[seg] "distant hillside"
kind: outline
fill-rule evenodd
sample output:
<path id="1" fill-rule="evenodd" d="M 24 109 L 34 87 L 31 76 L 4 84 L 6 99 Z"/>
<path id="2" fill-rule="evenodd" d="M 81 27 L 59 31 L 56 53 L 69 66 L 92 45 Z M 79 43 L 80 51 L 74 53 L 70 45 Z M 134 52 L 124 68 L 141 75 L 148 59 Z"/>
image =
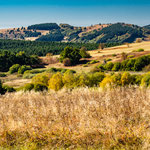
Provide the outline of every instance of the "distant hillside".
<path id="1" fill-rule="evenodd" d="M 28 26 L 28 30 L 32 30 L 30 29 L 35 30 L 47 30 L 60 29 L 60 27 L 55 23 L 46 23 L 44 24 L 39 24 Z"/>
<path id="2" fill-rule="evenodd" d="M 10 29 L 6 29 L 0 30 L 0 38 L 3 39 L 18 39 L 27 40 L 48 41 L 66 42 L 87 43 L 112 43 L 117 42 L 121 43 L 128 42 L 130 43 L 135 41 L 137 37 L 138 38 L 143 38 L 143 39 L 149 36 L 150 34 L 150 24 L 149 26 L 141 27 L 136 25 L 130 24 L 121 23 L 109 24 L 101 24 L 93 25 L 86 27 L 78 27 L 72 26 L 68 24 L 61 24 L 59 25 L 55 23 L 46 23 L 42 24 L 39 24 L 33 25 L 26 27 Z"/>
<path id="3" fill-rule="evenodd" d="M 150 29 L 150 25 L 145 25 L 147 26 L 143 26 L 145 27 L 143 28 Z"/>

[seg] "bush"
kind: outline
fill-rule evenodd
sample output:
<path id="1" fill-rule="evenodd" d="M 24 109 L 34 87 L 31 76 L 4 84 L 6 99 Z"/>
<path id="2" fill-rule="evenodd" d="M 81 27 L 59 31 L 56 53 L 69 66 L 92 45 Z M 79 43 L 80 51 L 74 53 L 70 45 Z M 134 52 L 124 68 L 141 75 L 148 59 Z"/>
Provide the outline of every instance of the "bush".
<path id="1" fill-rule="evenodd" d="M 43 84 L 39 83 L 35 83 L 34 86 L 35 93 L 36 92 L 48 90 L 48 87 Z"/>
<path id="2" fill-rule="evenodd" d="M 99 69 L 100 66 L 96 67 L 95 67 L 89 72 L 92 73 L 99 72 L 103 72 L 103 71 L 100 67 Z"/>
<path id="3" fill-rule="evenodd" d="M 29 66 L 24 65 L 22 66 L 18 69 L 18 74 L 22 74 L 27 70 L 31 70 L 33 69 Z"/>
<path id="4" fill-rule="evenodd" d="M 38 84 L 37 83 L 47 86 L 48 86 L 48 82 L 52 75 L 51 73 L 41 73 L 43 74 L 39 74 L 35 75 L 32 79 L 32 83 L 34 84 Z"/>
<path id="5" fill-rule="evenodd" d="M 91 57 L 89 53 L 85 51 L 88 50 L 84 47 L 83 46 L 80 50 L 80 54 L 82 58 L 90 58 Z"/>
<path id="6" fill-rule="evenodd" d="M 121 82 L 122 86 L 128 85 L 132 83 L 132 78 L 130 74 L 131 73 L 125 72 L 124 72 L 121 77 Z"/>
<path id="7" fill-rule="evenodd" d="M 142 70 L 142 71 L 146 72 L 150 71 L 150 65 L 145 66 Z"/>
<path id="8" fill-rule="evenodd" d="M 114 65 L 112 69 L 112 71 L 119 71 L 121 67 L 121 63 L 120 62 L 116 62 L 115 64 L 114 62 Z"/>
<path id="9" fill-rule="evenodd" d="M 18 70 L 20 67 L 20 65 L 19 64 L 15 64 L 9 68 L 9 73 L 12 74 L 16 72 L 18 72 Z"/>
<path id="10" fill-rule="evenodd" d="M 23 88 L 24 91 L 30 91 L 34 89 L 34 84 L 32 83 L 27 83 L 29 84 L 25 84 L 25 86 Z"/>
<path id="11" fill-rule="evenodd" d="M 33 70 L 28 70 L 23 73 L 25 74 L 36 74 L 41 73 L 46 71 L 46 69 L 31 69 Z"/>
<path id="12" fill-rule="evenodd" d="M 16 90 L 14 88 L 7 85 L 4 85 L 3 88 L 5 92 L 15 92 Z"/>
<path id="13" fill-rule="evenodd" d="M 53 75 L 48 82 L 49 85 L 48 86 L 49 88 L 56 91 L 60 90 L 63 86 L 63 82 L 61 73 L 57 73 Z"/>
<path id="14" fill-rule="evenodd" d="M 144 57 L 140 57 L 136 59 L 134 66 L 134 71 L 141 71 L 143 67 L 147 64 L 146 62 L 146 58 Z"/>
<path id="15" fill-rule="evenodd" d="M 117 56 L 117 54 L 112 54 L 113 57 Z"/>
<path id="16" fill-rule="evenodd" d="M 141 81 L 141 86 L 145 87 L 149 87 L 150 85 L 150 73 L 146 73 L 148 74 L 145 74 Z"/>
<path id="17" fill-rule="evenodd" d="M 91 61 L 86 64 L 94 64 L 100 62 L 97 60 L 91 60 Z"/>
<path id="18" fill-rule="evenodd" d="M 99 83 L 101 84 L 99 84 L 101 88 L 106 89 L 104 88 L 111 87 L 112 87 L 113 83 L 111 77 L 112 76 L 107 76 L 102 80 L 103 81 Z"/>
<path id="19" fill-rule="evenodd" d="M 132 75 L 132 83 L 130 84 L 132 84 L 135 85 L 133 84 L 140 85 L 141 83 L 141 81 L 143 77 L 142 75 Z"/>
<path id="20" fill-rule="evenodd" d="M 100 82 L 104 79 L 105 75 L 104 73 L 100 72 L 95 72 L 97 73 L 92 73 L 88 74 L 87 81 L 86 82 L 86 86 L 91 87 L 93 87 L 99 85 Z"/>
<path id="21" fill-rule="evenodd" d="M 77 72 L 73 70 L 68 70 L 64 72 L 67 73 L 72 73 L 73 74 Z"/>
<path id="22" fill-rule="evenodd" d="M 145 50 L 141 48 L 136 51 L 138 52 L 143 52 Z"/>
<path id="23" fill-rule="evenodd" d="M 67 72 L 63 75 L 62 82 L 63 80 L 64 87 L 71 88 L 73 88 L 77 86 L 77 83 L 78 79 L 76 74 L 74 75 L 73 73 Z"/>
<path id="24" fill-rule="evenodd" d="M 113 60 L 109 58 L 105 60 L 108 61 L 106 62 L 111 61 Z"/>
<path id="25" fill-rule="evenodd" d="M 106 70 L 111 71 L 114 65 L 112 62 L 108 62 L 110 63 L 107 63 L 104 67 Z"/>
<path id="26" fill-rule="evenodd" d="M 84 64 L 83 67 L 88 67 L 88 64 Z"/>
<path id="27" fill-rule="evenodd" d="M 3 73 L 0 73 L 0 77 L 6 77 L 7 75 Z"/>
<path id="28" fill-rule="evenodd" d="M 128 55 L 127 58 L 134 58 L 134 55 Z"/>
<path id="29" fill-rule="evenodd" d="M 123 76 L 119 73 L 115 74 L 114 74 L 111 76 L 112 82 L 114 85 L 121 86 L 122 85 L 121 80 L 121 76 Z"/>
<path id="30" fill-rule="evenodd" d="M 71 66 L 71 60 L 69 58 L 65 58 L 63 61 L 64 66 Z"/>
<path id="31" fill-rule="evenodd" d="M 126 68 L 125 70 L 128 71 L 134 71 L 134 66 L 136 59 L 131 59 L 127 61 Z"/>
<path id="32" fill-rule="evenodd" d="M 0 94 L 5 94 L 6 90 L 3 88 L 1 80 L 0 81 Z"/>
<path id="33" fill-rule="evenodd" d="M 31 79 L 37 74 L 26 73 L 24 75 L 23 73 L 23 78 L 26 79 Z"/>

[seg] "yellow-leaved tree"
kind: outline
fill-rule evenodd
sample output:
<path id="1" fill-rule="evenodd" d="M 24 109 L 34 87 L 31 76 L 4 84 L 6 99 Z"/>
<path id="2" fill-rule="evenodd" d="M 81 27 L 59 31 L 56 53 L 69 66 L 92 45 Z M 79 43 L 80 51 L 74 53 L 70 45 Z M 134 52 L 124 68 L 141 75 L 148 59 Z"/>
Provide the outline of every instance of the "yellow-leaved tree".
<path id="1" fill-rule="evenodd" d="M 63 86 L 64 85 L 63 82 L 61 73 L 57 73 L 53 75 L 48 82 L 49 84 L 48 88 L 56 91 L 60 90 Z"/>

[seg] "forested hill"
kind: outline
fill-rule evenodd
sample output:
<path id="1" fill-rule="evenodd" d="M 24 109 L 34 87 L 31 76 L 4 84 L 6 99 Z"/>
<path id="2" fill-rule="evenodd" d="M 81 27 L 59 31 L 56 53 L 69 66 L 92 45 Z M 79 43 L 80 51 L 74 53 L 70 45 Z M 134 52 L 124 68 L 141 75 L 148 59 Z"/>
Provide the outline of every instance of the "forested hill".
<path id="1" fill-rule="evenodd" d="M 143 26 L 145 27 L 143 28 L 150 29 L 150 25 L 145 25 L 147 26 Z"/>
<path id="2" fill-rule="evenodd" d="M 128 42 L 134 42 L 136 38 L 143 38 L 149 37 L 150 33 L 150 26 L 141 27 L 136 25 L 130 24 L 121 23 L 109 24 L 101 24 L 93 25 L 85 27 L 78 27 L 72 26 L 68 24 L 61 24 L 59 25 L 55 23 L 45 23 L 43 24 L 37 24 L 26 27 L 10 29 L 0 30 L 0 38 L 3 39 L 13 39 L 34 40 L 40 41 L 61 42 L 65 42 L 86 43 L 112 43 L 117 42 L 121 43 Z"/>

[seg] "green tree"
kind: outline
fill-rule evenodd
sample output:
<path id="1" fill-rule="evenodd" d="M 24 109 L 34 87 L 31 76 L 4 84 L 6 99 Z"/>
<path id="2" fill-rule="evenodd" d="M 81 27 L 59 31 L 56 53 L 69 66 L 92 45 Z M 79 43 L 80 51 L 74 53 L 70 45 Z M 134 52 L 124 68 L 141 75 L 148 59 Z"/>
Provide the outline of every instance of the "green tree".
<path id="1" fill-rule="evenodd" d="M 71 62 L 72 65 L 74 65 L 78 63 L 79 63 L 79 61 L 81 58 L 80 50 L 76 48 L 68 47 L 67 47 L 61 52 L 60 57 L 60 63 L 61 61 L 62 63 L 65 58 L 69 58 Z"/>

